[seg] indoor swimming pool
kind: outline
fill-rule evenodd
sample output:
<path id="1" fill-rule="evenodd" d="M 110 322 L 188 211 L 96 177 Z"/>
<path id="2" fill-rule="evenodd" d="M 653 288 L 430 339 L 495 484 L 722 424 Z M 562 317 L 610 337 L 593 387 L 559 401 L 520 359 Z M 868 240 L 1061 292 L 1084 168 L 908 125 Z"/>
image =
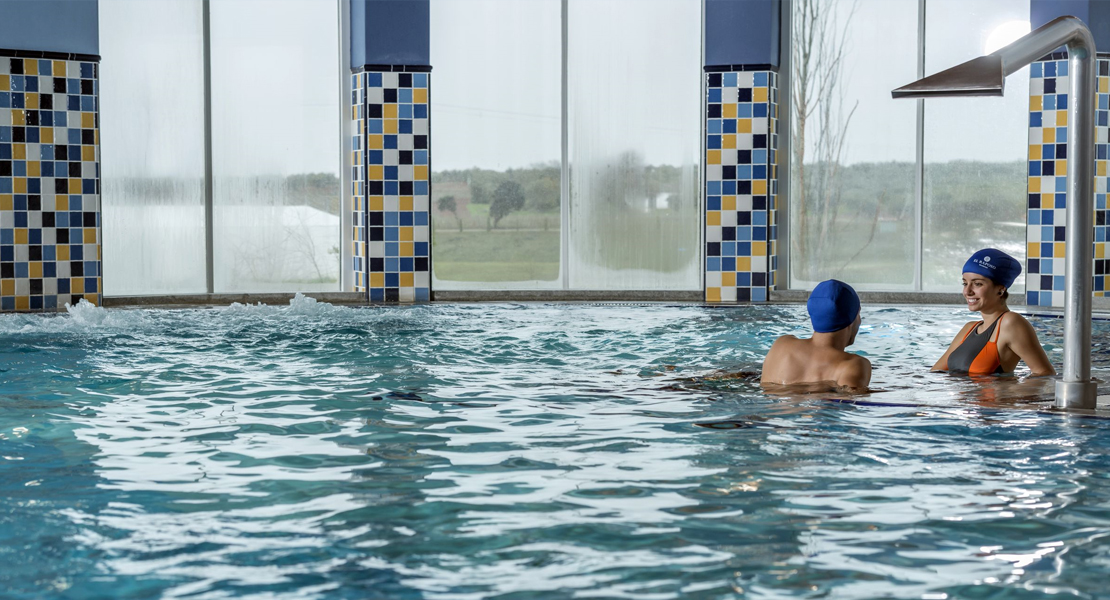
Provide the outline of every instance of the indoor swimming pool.
<path id="1" fill-rule="evenodd" d="M 1051 380 L 996 379 L 981 382 L 927 371 L 970 314 L 962 307 L 865 307 L 855 350 L 875 363 L 871 396 L 766 394 L 750 376 L 778 334 L 809 334 L 803 306 L 465 304 L 346 309 L 299 297 L 288 305 L 178 310 L 102 309 L 83 304 L 60 316 L 0 314 L 0 575 L 4 597 L 372 598 L 1034 598 L 1051 592 L 1084 599 L 1103 595 L 1110 570 L 1110 420 L 1051 411 Z M 1110 321 L 1094 322 L 1093 376 L 1110 380 Z M 1059 370 L 1062 320 L 1030 317 Z"/>

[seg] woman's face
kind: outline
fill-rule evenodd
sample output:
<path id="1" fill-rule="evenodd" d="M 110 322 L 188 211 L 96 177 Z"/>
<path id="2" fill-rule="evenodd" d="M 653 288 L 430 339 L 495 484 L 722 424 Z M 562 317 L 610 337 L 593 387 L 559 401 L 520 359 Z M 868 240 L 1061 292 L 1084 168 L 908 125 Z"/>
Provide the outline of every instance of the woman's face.
<path id="1" fill-rule="evenodd" d="M 990 279 L 978 274 L 969 272 L 962 275 L 963 295 L 968 304 L 968 310 L 978 312 L 998 306 L 1002 301 L 1002 294 L 1006 289 L 996 284 Z"/>

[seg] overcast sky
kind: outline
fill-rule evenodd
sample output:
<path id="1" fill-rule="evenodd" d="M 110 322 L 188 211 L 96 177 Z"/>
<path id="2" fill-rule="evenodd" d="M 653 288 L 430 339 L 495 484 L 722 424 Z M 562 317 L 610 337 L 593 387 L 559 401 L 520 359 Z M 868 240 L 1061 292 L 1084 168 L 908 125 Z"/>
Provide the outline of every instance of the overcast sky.
<path id="1" fill-rule="evenodd" d="M 340 172 L 340 81 L 337 2 L 333 0 L 219 0 L 211 3 L 214 160 L 216 176 L 283 175 L 311 172 Z M 107 177 L 141 175 L 198 177 L 203 175 L 203 126 L 201 2 L 194 0 L 100 0 L 102 143 Z"/>
<path id="2" fill-rule="evenodd" d="M 561 3 L 557 0 L 432 0 L 433 160 L 436 169 L 519 167 L 561 159 Z M 697 160 L 700 132 L 700 2 L 696 0 L 598 0 L 569 3 L 569 110 L 571 114 L 571 153 L 578 157 L 611 155 L 635 148 L 648 164 L 682 164 Z"/>
<path id="3" fill-rule="evenodd" d="M 915 156 L 916 100 L 893 100 L 890 91 L 917 79 L 917 0 L 858 0 L 852 20 L 847 19 L 851 2 L 835 2 L 838 16 L 849 32 L 846 105 L 859 101 L 849 129 L 847 162 L 913 161 Z M 1006 79 L 1006 95 L 1001 98 L 950 98 L 926 100 L 926 160 L 942 162 L 959 159 L 992 160 L 1025 160 L 1028 114 L 1028 67 Z M 998 49 L 988 46 L 988 39 L 1000 32 L 1028 30 L 1029 5 L 1027 0 L 928 0 L 926 20 L 926 76 Z"/>
<path id="4" fill-rule="evenodd" d="M 442 169 L 469 167 L 506 168 L 559 159 L 560 111 L 559 0 L 432 0 L 432 47 L 435 168 Z M 602 6 L 619 3 L 571 2 L 571 112 L 602 114 L 578 129 L 597 141 L 603 137 L 597 128 L 615 128 L 613 122 L 626 122 L 632 133 L 610 137 L 633 138 L 649 163 L 675 164 L 686 156 L 675 142 L 683 136 L 641 136 L 637 128 L 647 121 L 627 119 L 629 112 L 680 115 L 654 123 L 699 128 L 687 120 L 699 110 L 700 78 L 683 78 L 683 73 L 699 73 L 698 33 L 700 3 L 696 0 L 634 2 L 639 9 L 622 11 L 619 23 L 607 22 Z M 844 75 L 846 108 L 857 106 L 849 128 L 848 163 L 915 159 L 916 101 L 891 99 L 890 90 L 917 79 L 918 0 L 859 0 L 849 21 L 850 0 L 829 0 L 848 36 L 848 60 Z M 1028 68 L 1007 79 L 1007 94 L 1004 98 L 944 99 L 926 101 L 927 161 L 1024 159 L 1028 102 Z M 988 38 L 1028 23 L 1028 0 L 928 0 L 926 72 L 932 73 L 987 53 Z M 588 84 L 604 87 L 593 95 L 576 93 Z M 644 5 L 664 14 L 658 20 L 645 17 Z M 644 73 L 626 79 L 622 76 L 638 66 Z M 610 105 L 627 90 L 629 102 Z M 630 89 L 645 78 L 651 82 L 645 89 Z M 575 12 L 577 6 L 590 7 L 593 13 Z M 681 86 L 661 81 L 683 81 Z"/>
<path id="5" fill-rule="evenodd" d="M 336 172 L 339 152 L 336 4 L 333 0 L 221 0 L 212 4 L 214 118 L 218 172 L 226 174 Z M 514 168 L 559 159 L 561 154 L 560 0 L 431 0 L 434 168 Z M 572 152 L 599 155 L 636 148 L 649 164 L 680 164 L 695 160 L 700 137 L 700 0 L 576 0 L 570 3 Z M 200 3 L 195 0 L 101 0 L 103 145 L 109 174 L 189 175 L 202 173 L 200 36 Z M 858 0 L 851 22 L 846 20 L 851 1 L 831 0 L 848 32 L 849 65 L 844 73 L 846 106 L 858 105 L 849 129 L 848 162 L 914 160 L 915 101 L 891 99 L 890 90 L 916 79 L 917 0 Z M 1027 69 L 1008 78 L 1005 98 L 927 100 L 927 160 L 1022 160 L 1025 156 L 1028 86 Z M 932 73 L 986 53 L 988 37 L 1028 21 L 1028 0 L 928 0 L 926 72 Z"/>

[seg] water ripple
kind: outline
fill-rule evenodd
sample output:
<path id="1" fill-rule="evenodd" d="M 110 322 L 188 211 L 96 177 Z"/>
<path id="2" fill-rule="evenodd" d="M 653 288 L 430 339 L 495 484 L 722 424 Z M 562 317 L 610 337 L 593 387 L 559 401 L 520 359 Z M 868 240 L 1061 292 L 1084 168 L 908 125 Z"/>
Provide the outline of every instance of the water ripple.
<path id="1" fill-rule="evenodd" d="M 950 307 L 866 308 L 856 349 L 874 362 L 874 394 L 867 397 L 768 396 L 752 376 L 776 335 L 806 332 L 803 306 L 706 307 L 547 305 L 445 305 L 348 309 L 299 298 L 286 307 L 251 305 L 174 311 L 104 310 L 81 304 L 65 316 L 0 315 L 0 562 L 5 598 L 72 597 L 495 598 L 631 597 L 644 598 L 978 597 L 1023 598 L 1049 593 L 1098 598 L 1110 567 L 1109 422 L 1037 411 L 1053 382 L 1019 375 L 982 382 L 926 371 L 969 315 Z M 1110 373 L 1106 322 L 1095 322 L 1093 370 L 1105 380 Z M 1033 319 L 1052 359 L 1059 364 L 1062 322 Z"/>

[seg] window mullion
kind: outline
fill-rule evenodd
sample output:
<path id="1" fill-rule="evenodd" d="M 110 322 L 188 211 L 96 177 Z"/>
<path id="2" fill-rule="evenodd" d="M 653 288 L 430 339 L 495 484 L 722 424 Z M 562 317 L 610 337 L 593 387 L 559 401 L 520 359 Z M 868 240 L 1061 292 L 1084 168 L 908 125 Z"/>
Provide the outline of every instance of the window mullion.
<path id="1" fill-rule="evenodd" d="M 570 262 L 569 258 L 571 193 L 570 186 L 568 97 L 568 28 L 569 0 L 562 0 L 561 5 L 561 159 L 560 182 L 560 271 L 562 275 L 562 289 L 569 289 Z"/>
<path id="2" fill-rule="evenodd" d="M 915 190 L 914 231 L 915 236 L 914 247 L 914 272 L 913 289 L 920 292 L 923 288 L 923 212 L 924 190 L 924 130 L 925 110 L 924 99 L 918 99 L 916 110 L 916 127 L 915 131 L 916 139 Z M 918 0 L 918 36 L 917 45 L 918 49 L 917 76 L 919 80 L 925 76 L 925 0 Z"/>
<path id="3" fill-rule="evenodd" d="M 211 38 L 210 15 L 210 0 L 202 0 L 202 38 L 204 129 L 204 189 L 206 290 L 208 294 L 214 294 L 214 227 L 213 204 L 214 191 L 213 172 L 213 155 L 211 81 Z"/>

